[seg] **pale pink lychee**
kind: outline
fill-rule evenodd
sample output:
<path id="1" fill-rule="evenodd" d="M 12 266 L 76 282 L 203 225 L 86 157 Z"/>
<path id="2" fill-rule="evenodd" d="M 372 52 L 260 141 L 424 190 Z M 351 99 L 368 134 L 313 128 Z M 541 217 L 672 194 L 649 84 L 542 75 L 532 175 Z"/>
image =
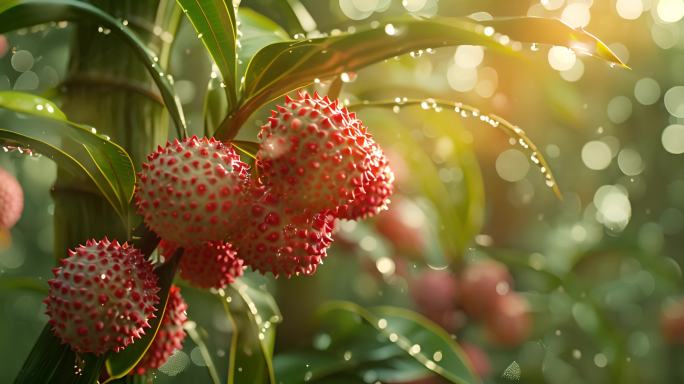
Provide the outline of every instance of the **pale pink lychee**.
<path id="1" fill-rule="evenodd" d="M 99 355 L 111 351 L 119 351 L 141 337 L 150 326 L 148 321 L 153 318 L 159 299 L 157 295 L 157 278 L 153 271 L 151 264 L 140 251 L 126 243 L 120 244 L 116 241 L 111 242 L 106 238 L 100 241 L 90 240 L 85 244 L 69 251 L 68 257 L 60 260 L 60 266 L 53 270 L 54 278 L 49 281 L 49 293 L 45 301 L 52 330 L 61 341 L 71 346 L 74 351 Z"/>

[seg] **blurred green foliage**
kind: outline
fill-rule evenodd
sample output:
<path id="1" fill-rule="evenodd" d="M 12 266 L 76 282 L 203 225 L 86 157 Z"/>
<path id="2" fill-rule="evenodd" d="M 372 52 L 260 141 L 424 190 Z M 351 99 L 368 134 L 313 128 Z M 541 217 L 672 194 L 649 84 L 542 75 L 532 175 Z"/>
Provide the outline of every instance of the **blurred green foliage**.
<path id="1" fill-rule="evenodd" d="M 469 321 L 452 331 L 459 341 L 480 346 L 492 364 L 485 382 L 506 382 L 517 365 L 522 383 L 675 383 L 684 381 L 683 347 L 666 343 L 660 328 L 662 305 L 682 295 L 682 250 L 684 246 L 684 175 L 681 156 L 683 134 L 666 127 L 683 122 L 677 111 L 684 101 L 668 91 L 684 83 L 684 21 L 666 23 L 657 9 L 661 1 L 635 1 L 649 7 L 634 21 L 618 15 L 616 5 L 630 2 L 592 2 L 587 29 L 604 40 L 633 70 L 612 69 L 603 62 L 577 54 L 570 64 L 552 55 L 548 46 L 523 46 L 524 55 L 507 56 L 488 50 L 472 65 L 479 51 L 429 50 L 401 56 L 346 75 L 339 96 L 359 105 L 364 100 L 392 100 L 398 98 L 437 98 L 460 101 L 506 118 L 525 129 L 549 161 L 564 198 L 557 200 L 528 158 L 498 130 L 450 110 L 437 111 L 418 108 L 357 109 L 360 116 L 395 162 L 400 197 L 415 201 L 428 246 L 418 255 L 398 248 L 371 223 L 340 223 L 337 243 L 315 277 L 273 281 L 255 275 L 248 278 L 274 292 L 284 320 L 276 336 L 276 355 L 296 349 L 311 349 L 322 341 L 313 313 L 326 300 L 348 300 L 364 306 L 387 305 L 417 308 L 410 295 L 412 279 L 427 268 L 459 270 L 467 263 L 491 257 L 506 264 L 514 276 L 515 288 L 530 302 L 535 326 L 528 341 L 512 349 L 493 344 L 480 323 Z M 12 382 L 44 324 L 41 283 L 48 279 L 54 262 L 50 190 L 56 171 L 50 160 L 13 153 L 0 153 L 0 166 L 16 175 L 23 186 L 26 199 L 24 216 L 12 232 L 12 245 L 0 252 L 0 345 L 0 382 Z M 557 16 L 572 22 L 584 21 L 570 11 L 590 2 L 557 0 L 512 2 L 488 1 L 372 1 L 380 11 L 354 9 L 352 0 L 302 1 L 322 31 L 342 30 L 413 9 L 420 16 L 464 16 L 483 11 L 495 16 Z M 52 97 L 65 72 L 71 29 L 70 25 L 36 27 L 7 35 L 10 51 L 0 57 L 0 90 L 17 89 Z M 220 297 L 187 288 L 183 290 L 196 331 L 204 337 L 204 347 L 190 339 L 155 376 L 157 382 L 210 382 L 205 349 L 222 383 L 226 381 L 233 325 L 227 318 Z M 201 134 L 205 127 L 202 97 L 210 75 L 210 61 L 188 22 L 181 25 L 169 66 L 192 133 Z M 254 114 L 238 137 L 252 142 L 265 113 Z M 311 88 L 326 94 L 332 84 L 322 81 Z M 260 1 L 244 1 L 258 10 Z M 289 31 L 297 30 L 289 20 L 284 26 Z"/>

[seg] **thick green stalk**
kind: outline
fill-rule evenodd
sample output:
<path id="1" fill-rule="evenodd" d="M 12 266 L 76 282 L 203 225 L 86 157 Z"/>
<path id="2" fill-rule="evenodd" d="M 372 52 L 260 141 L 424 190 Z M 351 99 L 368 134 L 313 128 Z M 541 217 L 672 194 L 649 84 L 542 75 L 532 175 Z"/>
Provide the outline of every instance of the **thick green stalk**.
<path id="1" fill-rule="evenodd" d="M 62 109 L 71 120 L 90 125 L 124 147 L 131 156 L 138 169 L 144 157 L 167 139 L 168 120 L 156 88 L 145 68 L 125 45 L 97 24 L 81 23 L 76 26 L 70 57 L 69 71 L 61 89 Z M 55 207 L 55 250 L 57 258 L 65 254 L 65 250 L 90 238 L 100 238 L 104 236 L 123 240 L 127 238 L 133 223 L 124 223 L 106 201 L 89 182 L 59 169 L 53 192 Z M 155 54 L 159 56 L 161 66 L 166 67 L 169 55 L 169 48 L 180 16 L 173 0 L 88 0 L 92 4 L 105 10 L 133 29 Z"/>

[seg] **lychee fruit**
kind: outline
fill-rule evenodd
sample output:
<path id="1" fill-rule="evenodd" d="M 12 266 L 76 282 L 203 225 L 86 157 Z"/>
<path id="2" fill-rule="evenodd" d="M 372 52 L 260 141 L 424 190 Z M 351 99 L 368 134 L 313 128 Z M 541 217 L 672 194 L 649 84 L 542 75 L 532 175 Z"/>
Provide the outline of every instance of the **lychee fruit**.
<path id="1" fill-rule="evenodd" d="M 394 175 L 387 159 L 377 143 L 370 146 L 372 147 L 367 165 L 368 170 L 367 173 L 368 177 L 364 178 L 363 189 L 363 193 L 359 195 L 348 203 L 338 206 L 336 216 L 341 219 L 356 220 L 373 216 L 387 208 L 393 192 Z"/>
<path id="2" fill-rule="evenodd" d="M 243 271 L 243 261 L 237 257 L 237 254 L 233 247 L 230 243 L 220 242 L 208 242 L 201 245 L 184 249 L 184 253 L 179 266 L 181 277 L 195 286 L 203 289 L 216 288 L 222 288 L 229 284 L 233 283 L 236 278 L 242 275 Z M 176 246 L 166 241 L 162 240 L 160 244 L 161 254 L 169 258 L 174 253 Z"/>
<path id="3" fill-rule="evenodd" d="M 684 344 L 684 300 L 680 298 L 669 302 L 664 305 L 660 317 L 661 332 L 666 343 L 671 344 L 677 344 L 681 345 Z"/>
<path id="4" fill-rule="evenodd" d="M 143 164 L 136 192 L 136 204 L 147 225 L 162 238 L 185 247 L 197 246 L 208 241 L 221 241 L 231 232 L 237 230 L 240 226 L 242 195 L 248 179 L 248 165 L 241 161 L 239 155 L 229 146 L 214 139 L 191 137 L 180 142 L 176 140 L 148 156 L 148 162 Z"/>
<path id="5" fill-rule="evenodd" d="M 314 212 L 337 209 L 341 205 L 340 213 L 346 218 L 356 218 L 372 214 L 385 205 L 393 180 L 383 153 L 363 124 L 355 115 L 342 106 L 340 102 L 302 92 L 294 99 L 286 97 L 284 106 L 279 105 L 258 134 L 262 142 L 257 155 L 257 164 L 263 183 L 270 188 L 295 209 L 309 209 Z M 356 200 L 359 206 L 344 207 Z"/>
<path id="6" fill-rule="evenodd" d="M 251 268 L 262 273 L 271 272 L 276 276 L 309 275 L 314 273 L 317 267 L 327 255 L 327 250 L 332 242 L 332 233 L 334 221 L 333 215 L 327 211 L 312 213 L 307 210 L 300 211 L 292 209 L 277 194 L 270 191 L 261 191 L 259 196 L 251 204 L 249 211 L 249 217 L 241 232 L 232 241 L 238 252 L 238 256 Z"/>
<path id="7" fill-rule="evenodd" d="M 23 210 L 24 200 L 22 188 L 14 176 L 0 168 L 0 230 L 12 228 L 20 218 Z"/>
<path id="8" fill-rule="evenodd" d="M 158 295 L 157 278 L 150 263 L 140 251 L 126 243 L 120 244 L 116 241 L 111 242 L 106 238 L 99 241 L 92 240 L 68 252 L 68 257 L 60 260 L 61 265 L 53 270 L 54 278 L 49 281 L 49 293 L 45 301 L 53 332 L 64 343 L 68 344 L 76 352 L 100 355 L 109 351 L 119 351 L 138 339 L 150 325 L 148 321 L 153 318 L 159 300 Z"/>
<path id="9" fill-rule="evenodd" d="M 484 261 L 479 261 L 469 265 L 462 271 L 460 280 L 461 302 L 464 309 L 467 314 L 477 319 L 482 319 L 492 311 L 498 297 L 507 294 L 512 288 L 513 280 L 506 266 L 503 264 L 493 260 L 488 260 Z"/>
<path id="10" fill-rule="evenodd" d="M 515 292 L 511 292 L 505 295 L 499 296 L 496 300 L 492 312 L 488 314 L 485 324 L 486 328 L 491 340 L 497 344 L 504 346 L 517 346 L 528 338 L 531 332 L 532 326 L 532 320 L 529 305 L 526 299 L 521 295 Z"/>
<path id="11" fill-rule="evenodd" d="M 181 349 L 186 335 L 183 326 L 187 319 L 186 311 L 188 307 L 180 293 L 180 289 L 173 284 L 170 288 L 166 309 L 159 328 L 153 340 L 145 354 L 131 373 L 141 375 L 145 374 L 148 370 L 160 368 L 175 351 Z"/>

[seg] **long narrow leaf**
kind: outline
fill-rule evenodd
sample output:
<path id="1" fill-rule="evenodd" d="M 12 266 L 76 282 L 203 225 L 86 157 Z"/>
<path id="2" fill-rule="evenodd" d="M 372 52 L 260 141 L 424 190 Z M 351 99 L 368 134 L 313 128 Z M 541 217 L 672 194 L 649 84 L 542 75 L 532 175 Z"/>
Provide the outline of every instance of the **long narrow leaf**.
<path id="1" fill-rule="evenodd" d="M 16 143 L 23 147 L 27 147 L 53 159 L 60 165 L 74 173 L 82 175 L 91 180 L 122 218 L 126 217 L 129 204 L 134 192 L 135 182 L 135 172 L 133 164 L 125 150 L 102 135 L 98 135 L 93 128 L 71 122 L 66 117 L 52 102 L 34 95 L 17 92 L 0 92 L 0 109 L 5 109 L 38 118 L 30 120 L 22 119 L 6 119 L 4 123 L 11 126 L 0 126 L 0 141 Z"/>
<path id="2" fill-rule="evenodd" d="M 281 321 L 282 317 L 273 297 L 265 291 L 253 288 L 239 280 L 219 292 L 224 306 L 233 323 L 233 336 L 230 357 L 228 384 L 241 383 L 276 383 L 272 361 L 275 338 L 275 327 Z"/>
<path id="3" fill-rule="evenodd" d="M 239 13 L 243 11 L 242 7 L 250 8 L 258 12 L 271 19 L 287 31 L 290 35 L 301 34 L 305 32 L 297 12 L 295 12 L 294 7 L 299 9 L 304 8 L 298 0 L 244 0 L 240 4 L 241 8 Z"/>
<path id="4" fill-rule="evenodd" d="M 323 334 L 327 335 L 325 344 L 320 343 L 316 352 L 296 352 L 277 356 L 275 361 L 279 380 L 290 382 L 328 383 L 335 379 L 346 378 L 347 382 L 361 382 L 368 378 L 382 382 L 399 382 L 416 380 L 436 375 L 451 383 L 463 384 L 480 383 L 468 365 L 465 355 L 454 341 L 444 330 L 418 314 L 401 308 L 385 307 L 366 309 L 349 302 L 331 302 L 320 308 L 319 317 Z"/>
<path id="5" fill-rule="evenodd" d="M 231 0 L 177 0 L 197 32 L 197 36 L 204 44 L 223 77 L 223 81 L 226 83 L 225 90 L 228 100 L 228 105 L 230 109 L 236 104 L 237 98 L 236 70 L 237 50 L 237 26 L 234 6 Z"/>
<path id="6" fill-rule="evenodd" d="M 288 40 L 289 36 L 283 29 L 270 19 L 250 9 L 240 9 L 238 15 L 240 34 L 238 52 L 238 78 L 243 76 L 249 63 L 257 52 L 267 45 Z"/>
<path id="7" fill-rule="evenodd" d="M 158 278 L 158 284 L 160 288 L 158 295 L 160 299 L 154 318 L 150 321 L 150 327 L 142 338 L 138 340 L 120 352 L 110 354 L 106 361 L 106 372 L 109 377 L 103 384 L 125 376 L 136 366 L 148 349 L 154 339 L 159 328 L 165 312 L 171 286 L 176 273 L 182 252 L 180 248 L 173 257 L 163 265 L 155 269 L 155 273 Z"/>
<path id="8" fill-rule="evenodd" d="M 508 45 L 504 45 L 500 36 L 486 27 L 490 22 L 480 24 L 471 20 L 452 18 L 437 18 L 426 20 L 404 18 L 388 21 L 382 25 L 352 33 L 345 33 L 335 36 L 291 41 L 272 44 L 264 48 L 256 54 L 248 66 L 244 81 L 241 107 L 219 130 L 217 137 L 224 139 L 232 138 L 253 111 L 265 103 L 291 91 L 313 83 L 318 79 L 328 78 L 349 71 L 355 71 L 371 64 L 415 50 L 465 44 L 481 45 L 508 52 L 515 53 Z M 542 26 L 535 18 L 507 19 L 499 25 L 510 33 L 509 39 L 520 42 L 535 42 L 535 37 L 548 43 L 578 48 L 578 40 L 584 52 L 595 55 L 617 65 L 624 65 L 606 46 L 592 35 L 581 30 L 574 30 L 558 20 L 550 20 Z M 554 27 L 555 33 L 547 36 L 545 28 Z M 530 28 L 535 28 L 532 33 L 528 32 L 528 23 Z"/>
<path id="9" fill-rule="evenodd" d="M 159 89 L 162 98 L 170 114 L 181 137 L 185 136 L 186 124 L 181 105 L 174 91 L 170 78 L 164 71 L 158 63 L 159 60 L 131 30 L 122 23 L 105 12 L 96 7 L 85 2 L 73 0 L 5 0 L 0 5 L 0 34 L 14 30 L 55 21 L 89 21 L 99 23 L 102 27 L 110 29 L 112 33 L 122 39 L 145 66 Z"/>
<path id="10" fill-rule="evenodd" d="M 48 323 L 44 328 L 14 382 L 16 384 L 55 383 L 92 384 L 96 382 L 105 359 L 104 355 L 99 357 L 89 354 L 81 354 L 77 356 L 67 345 L 62 343 L 53 333 Z"/>
<path id="11" fill-rule="evenodd" d="M 434 110 L 439 111 L 443 110 L 452 111 L 459 114 L 462 118 L 472 118 L 502 130 L 510 136 L 515 139 L 519 146 L 529 155 L 532 162 L 537 166 L 544 177 L 546 185 L 551 188 L 558 198 L 562 196 L 554 176 L 546 160 L 535 144 L 527 135 L 524 130 L 501 117 L 494 114 L 484 114 L 477 108 L 458 102 L 452 102 L 443 100 L 427 99 L 422 100 L 416 99 L 398 99 L 400 100 L 378 101 L 368 101 L 349 106 L 350 109 L 365 108 L 374 107 L 387 108 L 410 106 L 419 106 L 426 110 Z"/>

